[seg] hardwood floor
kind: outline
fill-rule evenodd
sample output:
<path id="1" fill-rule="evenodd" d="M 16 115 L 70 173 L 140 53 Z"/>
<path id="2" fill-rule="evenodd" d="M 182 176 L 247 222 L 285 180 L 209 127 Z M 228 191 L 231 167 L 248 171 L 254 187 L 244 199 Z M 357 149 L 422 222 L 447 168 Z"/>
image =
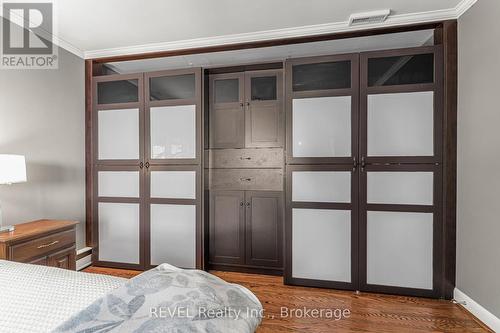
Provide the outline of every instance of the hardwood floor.
<path id="1" fill-rule="evenodd" d="M 492 332 L 460 306 L 447 301 L 366 293 L 356 294 L 352 292 L 313 288 L 284 286 L 281 277 L 214 271 L 212 273 L 229 282 L 243 285 L 252 291 L 260 300 L 265 310 L 265 317 L 257 333 L 280 332 L 335 332 L 344 333 L 351 332 L 396 333 L 409 332 Z M 95 267 L 89 267 L 83 271 L 94 273 L 106 274 L 130 278 L 140 273 L 136 271 Z M 323 318 L 299 318 L 300 312 L 304 309 L 323 309 Z M 337 319 L 343 310 L 348 310 L 351 315 Z M 283 314 L 295 312 L 293 316 L 280 315 L 283 308 Z M 326 312 L 333 309 L 333 314 Z"/>

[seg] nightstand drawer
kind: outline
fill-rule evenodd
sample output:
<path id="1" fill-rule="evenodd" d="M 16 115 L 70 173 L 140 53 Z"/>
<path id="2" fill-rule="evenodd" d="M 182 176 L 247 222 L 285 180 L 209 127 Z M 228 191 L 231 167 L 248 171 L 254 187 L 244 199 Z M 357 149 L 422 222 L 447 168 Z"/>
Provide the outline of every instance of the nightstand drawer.
<path id="1" fill-rule="evenodd" d="M 10 248 L 10 258 L 14 261 L 23 262 L 36 257 L 40 257 L 46 254 L 69 246 L 73 246 L 75 242 L 75 231 L 72 229 L 29 241 L 13 245 Z"/>

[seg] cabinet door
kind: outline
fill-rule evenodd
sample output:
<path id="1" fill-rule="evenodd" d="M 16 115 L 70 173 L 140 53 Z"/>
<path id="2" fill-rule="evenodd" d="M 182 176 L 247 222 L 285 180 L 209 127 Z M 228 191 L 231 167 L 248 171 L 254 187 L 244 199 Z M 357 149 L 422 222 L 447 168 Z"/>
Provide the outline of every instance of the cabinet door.
<path id="1" fill-rule="evenodd" d="M 262 266 L 282 268 L 282 204 L 283 197 L 282 192 L 264 191 L 250 191 L 246 193 L 246 263 L 250 265 Z"/>
<path id="2" fill-rule="evenodd" d="M 245 73 L 245 103 L 246 107 L 245 118 L 245 147 L 283 147 L 284 119 L 282 109 L 283 109 L 282 96 L 283 87 L 281 71 L 255 71 Z"/>
<path id="3" fill-rule="evenodd" d="M 210 126 L 210 148 L 243 148 L 245 145 L 245 136 L 244 131 L 245 127 L 244 106 L 244 74 L 228 74 L 214 75 L 210 77 L 210 116 L 209 120 Z"/>
<path id="4" fill-rule="evenodd" d="M 211 263 L 228 264 L 245 264 L 245 214 L 244 201 L 245 199 L 243 191 L 213 191 L 210 195 L 210 259 Z"/>
<path id="5" fill-rule="evenodd" d="M 75 270 L 76 268 L 75 247 L 72 247 L 56 253 L 49 256 L 47 260 L 48 266 L 66 269 Z"/>

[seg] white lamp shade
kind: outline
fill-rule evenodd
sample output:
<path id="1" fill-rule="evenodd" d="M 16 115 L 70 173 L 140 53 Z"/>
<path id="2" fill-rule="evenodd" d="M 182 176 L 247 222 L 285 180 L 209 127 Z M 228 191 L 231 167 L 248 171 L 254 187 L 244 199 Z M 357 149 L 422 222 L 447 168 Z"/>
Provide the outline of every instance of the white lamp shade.
<path id="1" fill-rule="evenodd" d="M 16 155 L 0 154 L 0 184 L 7 184 L 18 183 L 27 181 L 26 172 L 26 168 L 25 157 L 21 155 Z"/>

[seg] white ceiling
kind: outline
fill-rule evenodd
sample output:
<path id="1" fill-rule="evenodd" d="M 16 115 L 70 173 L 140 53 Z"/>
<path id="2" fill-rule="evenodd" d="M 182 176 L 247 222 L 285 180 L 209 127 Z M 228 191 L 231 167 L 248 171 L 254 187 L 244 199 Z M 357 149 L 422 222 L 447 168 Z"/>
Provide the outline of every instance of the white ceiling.
<path id="1" fill-rule="evenodd" d="M 406 24 L 456 18 L 473 4 L 477 0 L 287 0 L 55 0 L 58 25 L 56 42 L 62 47 L 87 58 L 138 53 L 241 42 L 352 30 L 347 24 L 350 13 L 389 8 L 393 11 L 391 16 L 383 25 Z"/>

